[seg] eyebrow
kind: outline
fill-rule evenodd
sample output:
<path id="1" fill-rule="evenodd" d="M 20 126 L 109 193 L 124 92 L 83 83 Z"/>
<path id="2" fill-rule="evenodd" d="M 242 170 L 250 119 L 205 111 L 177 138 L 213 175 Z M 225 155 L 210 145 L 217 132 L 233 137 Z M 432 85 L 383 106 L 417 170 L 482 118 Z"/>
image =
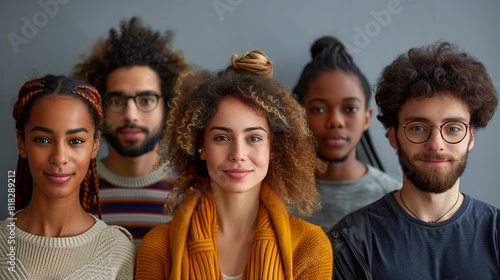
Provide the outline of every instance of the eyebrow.
<path id="1" fill-rule="evenodd" d="M 54 131 L 48 128 L 39 126 L 35 126 L 31 131 L 31 132 L 36 131 L 40 131 L 52 134 L 54 134 Z M 71 129 L 65 132 L 66 135 L 74 134 L 82 132 L 88 132 L 88 130 L 82 127 L 81 128 Z"/>
<path id="2" fill-rule="evenodd" d="M 141 91 L 136 91 L 136 94 L 134 95 L 149 94 L 160 94 L 154 90 L 139 90 Z M 107 92 L 106 95 L 115 95 L 128 96 L 122 91 L 109 91 L 111 92 Z"/>
<path id="3" fill-rule="evenodd" d="M 233 132 L 233 130 L 229 128 L 217 126 L 216 126 L 209 128 L 209 131 L 216 130 L 220 130 L 229 132 Z M 256 127 L 251 127 L 244 129 L 244 132 L 248 132 L 256 130 L 261 130 L 267 133 L 267 129 L 266 131 L 263 127 L 258 126 Z"/>
<path id="4" fill-rule="evenodd" d="M 462 117 L 453 117 L 451 118 L 446 118 L 442 120 L 442 123 L 452 121 L 460 121 L 466 123 L 469 121 L 466 118 Z M 408 117 L 404 119 L 406 120 L 404 121 L 420 121 L 431 122 L 428 118 L 420 117 Z"/>
<path id="5" fill-rule="evenodd" d="M 318 101 L 321 102 L 328 102 L 328 100 L 323 98 L 315 98 L 311 100 L 310 100 L 307 105 L 312 104 L 310 103 Z M 342 102 L 353 100 L 357 101 L 362 102 L 358 97 L 348 97 L 343 99 L 342 98 Z"/>

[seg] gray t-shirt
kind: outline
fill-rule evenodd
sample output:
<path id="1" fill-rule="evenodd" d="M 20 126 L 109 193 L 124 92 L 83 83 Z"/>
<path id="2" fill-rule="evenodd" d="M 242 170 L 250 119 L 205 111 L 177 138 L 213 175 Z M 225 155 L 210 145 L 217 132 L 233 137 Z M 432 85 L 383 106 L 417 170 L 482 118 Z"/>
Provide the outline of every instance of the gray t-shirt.
<path id="1" fill-rule="evenodd" d="M 359 179 L 348 181 L 337 181 L 317 180 L 317 185 L 321 200 L 322 206 L 322 210 L 313 214 L 311 217 L 300 217 L 309 222 L 321 226 L 325 233 L 342 218 L 348 214 L 379 199 L 386 194 L 394 190 L 401 188 L 402 184 L 389 175 L 372 166 L 367 165 L 367 171 L 365 175 Z"/>

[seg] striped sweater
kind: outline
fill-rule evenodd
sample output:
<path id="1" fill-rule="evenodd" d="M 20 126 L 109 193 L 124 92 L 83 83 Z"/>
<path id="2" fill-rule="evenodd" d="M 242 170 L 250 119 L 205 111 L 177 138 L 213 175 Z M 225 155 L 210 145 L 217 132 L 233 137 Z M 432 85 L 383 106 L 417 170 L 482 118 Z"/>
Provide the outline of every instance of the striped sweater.
<path id="1" fill-rule="evenodd" d="M 162 167 L 146 175 L 137 177 L 126 177 L 118 175 L 110 170 L 99 160 L 96 163 L 97 172 L 99 176 L 99 199 L 101 204 L 102 218 L 107 224 L 125 227 L 133 236 L 135 245 L 138 247 L 142 239 L 147 232 L 155 226 L 170 221 L 172 216 L 164 214 L 164 203 L 167 196 L 172 189 L 175 177 L 174 173 L 166 174 Z M 94 209 L 93 213 L 96 213 L 96 209 Z"/>

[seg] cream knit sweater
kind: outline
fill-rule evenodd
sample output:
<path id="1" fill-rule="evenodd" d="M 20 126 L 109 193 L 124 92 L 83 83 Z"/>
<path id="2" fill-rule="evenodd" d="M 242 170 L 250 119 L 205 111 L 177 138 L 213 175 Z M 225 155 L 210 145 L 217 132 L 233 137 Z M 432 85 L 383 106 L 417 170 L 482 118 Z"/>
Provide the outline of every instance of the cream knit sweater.
<path id="1" fill-rule="evenodd" d="M 97 221 L 90 229 L 79 235 L 71 237 L 57 238 L 44 237 L 31 234 L 21 230 L 14 225 L 15 221 L 7 219 L 0 223 L 0 279 L 133 279 L 136 249 L 132 241 L 132 237 L 124 228 L 116 226 L 109 226 L 104 222 L 91 215 Z"/>

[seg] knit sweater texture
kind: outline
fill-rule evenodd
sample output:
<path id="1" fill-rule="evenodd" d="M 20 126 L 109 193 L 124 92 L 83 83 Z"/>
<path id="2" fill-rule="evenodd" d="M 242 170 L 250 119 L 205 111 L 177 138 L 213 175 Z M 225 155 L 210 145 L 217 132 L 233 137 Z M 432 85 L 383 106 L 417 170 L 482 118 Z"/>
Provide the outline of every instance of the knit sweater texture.
<path id="1" fill-rule="evenodd" d="M 218 265 L 216 240 L 218 229 L 215 202 L 209 188 L 187 197 L 176 212 L 172 221 L 155 227 L 144 238 L 139 248 L 136 266 L 136 279 L 222 279 L 222 274 Z M 311 224 L 288 214 L 283 203 L 272 191 L 268 186 L 264 184 L 261 191 L 261 205 L 259 211 L 256 231 L 253 238 L 251 250 L 248 261 L 243 273 L 243 279 L 332 279 L 333 259 L 331 245 L 320 227 Z"/>
<path id="2" fill-rule="evenodd" d="M 116 225 L 125 227 L 132 235 L 137 248 L 145 234 L 155 226 L 161 224 L 168 222 L 172 219 L 172 215 L 166 215 L 164 212 L 164 203 L 167 196 L 171 190 L 176 176 L 173 172 L 167 173 L 164 165 L 147 174 L 142 176 L 130 177 L 121 176 L 113 172 L 104 165 L 101 160 L 97 160 L 96 164 L 97 172 L 99 176 L 99 197 L 101 205 L 102 216 L 102 220 L 111 225 Z M 91 213 L 97 214 L 97 210 L 95 207 Z"/>
<path id="3" fill-rule="evenodd" d="M 0 223 L 0 279 L 65 279 L 69 280 L 78 279 L 133 279 L 136 250 L 131 236 L 124 228 L 116 226 L 109 226 L 104 222 L 91 215 L 95 220 L 95 224 L 88 230 L 77 236 L 60 238 L 37 236 L 24 231 L 15 226 L 15 219 L 9 218 Z"/>

